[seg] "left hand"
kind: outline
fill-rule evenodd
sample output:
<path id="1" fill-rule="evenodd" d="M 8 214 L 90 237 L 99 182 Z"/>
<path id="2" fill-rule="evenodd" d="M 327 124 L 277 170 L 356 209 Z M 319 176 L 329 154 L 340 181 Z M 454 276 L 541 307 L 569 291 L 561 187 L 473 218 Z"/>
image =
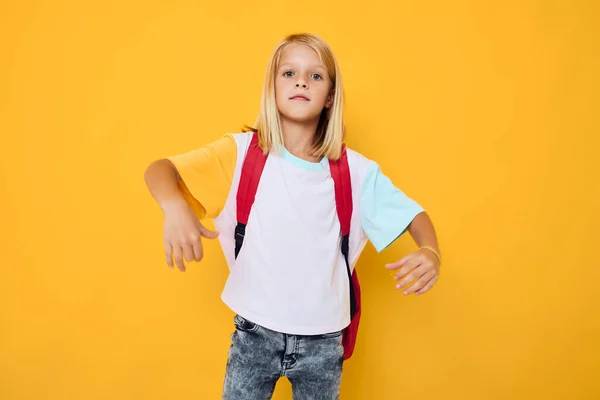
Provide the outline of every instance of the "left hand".
<path id="1" fill-rule="evenodd" d="M 417 280 L 412 286 L 404 291 L 404 295 L 408 295 L 414 292 L 417 295 L 427 292 L 434 284 L 438 280 L 439 274 L 440 263 L 437 257 L 429 249 L 421 249 L 409 254 L 400 260 L 390 264 L 386 264 L 386 268 L 399 271 L 395 275 L 394 279 L 399 280 L 395 288 L 401 289 L 411 282 Z"/>

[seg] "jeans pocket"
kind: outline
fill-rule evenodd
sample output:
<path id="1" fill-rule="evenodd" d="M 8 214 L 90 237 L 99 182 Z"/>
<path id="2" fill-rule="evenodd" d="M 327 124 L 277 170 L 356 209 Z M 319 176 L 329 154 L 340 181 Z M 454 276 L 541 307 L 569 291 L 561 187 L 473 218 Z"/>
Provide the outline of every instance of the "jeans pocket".
<path id="1" fill-rule="evenodd" d="M 258 330 L 260 326 L 257 324 L 246 319 L 238 314 L 237 313 L 234 317 L 234 323 L 237 330 L 245 332 L 252 333 L 258 331 Z"/>
<path id="2" fill-rule="evenodd" d="M 318 337 L 323 339 L 336 338 L 342 336 L 343 332 L 343 330 L 339 330 L 341 331 L 337 331 L 323 334 L 318 335 Z"/>

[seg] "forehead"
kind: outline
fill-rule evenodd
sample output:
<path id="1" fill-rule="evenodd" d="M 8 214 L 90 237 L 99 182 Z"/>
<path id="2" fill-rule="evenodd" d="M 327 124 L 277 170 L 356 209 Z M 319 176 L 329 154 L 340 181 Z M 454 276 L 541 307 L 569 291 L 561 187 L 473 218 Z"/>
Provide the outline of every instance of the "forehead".
<path id="1" fill-rule="evenodd" d="M 305 65 L 311 67 L 319 67 L 326 69 L 321 60 L 321 58 L 315 50 L 303 44 L 295 43 L 291 43 L 283 48 L 281 52 L 279 66 L 287 65 Z"/>

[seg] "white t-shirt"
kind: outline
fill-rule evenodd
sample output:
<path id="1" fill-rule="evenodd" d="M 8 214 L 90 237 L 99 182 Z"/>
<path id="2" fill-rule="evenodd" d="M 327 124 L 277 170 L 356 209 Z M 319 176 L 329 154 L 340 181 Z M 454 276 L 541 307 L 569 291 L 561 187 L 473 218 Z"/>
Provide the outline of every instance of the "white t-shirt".
<path id="1" fill-rule="evenodd" d="M 199 218 L 213 218 L 230 272 L 221 298 L 229 308 L 243 317 L 267 328 L 284 333 L 307 335 L 327 333 L 343 329 L 350 323 L 349 281 L 343 256 L 340 249 L 340 226 L 336 210 L 333 180 L 329 171 L 329 161 L 324 158 L 318 163 L 309 162 L 294 156 L 284 148 L 281 154 L 270 153 L 267 159 L 248 220 L 244 242 L 237 259 L 235 257 L 236 196 L 243 163 L 251 138 L 251 133 L 239 133 L 226 136 L 210 144 L 183 154 L 168 157 L 176 167 L 182 179 L 180 185 L 188 201 L 193 207 Z M 422 207 L 392 184 L 376 163 L 348 148 L 347 152 L 352 184 L 353 210 L 349 240 L 349 261 L 352 271 L 368 239 L 379 253 L 403 233 L 416 215 L 425 211 Z"/>

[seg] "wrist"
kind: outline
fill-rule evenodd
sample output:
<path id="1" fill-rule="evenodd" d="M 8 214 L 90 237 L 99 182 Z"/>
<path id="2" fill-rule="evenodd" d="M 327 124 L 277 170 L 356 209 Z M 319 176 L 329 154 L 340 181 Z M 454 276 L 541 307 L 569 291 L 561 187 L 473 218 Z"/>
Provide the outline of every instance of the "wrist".
<path id="1" fill-rule="evenodd" d="M 441 252 L 437 249 L 432 246 L 426 245 L 421 245 L 420 247 L 419 245 L 419 250 L 424 249 L 425 249 L 433 253 L 441 264 Z"/>
<path id="2" fill-rule="evenodd" d="M 161 202 L 160 207 L 164 214 L 170 211 L 175 209 L 179 209 L 183 206 L 187 205 L 187 204 L 186 200 L 182 197 L 173 197 L 175 198 L 168 199 Z"/>

